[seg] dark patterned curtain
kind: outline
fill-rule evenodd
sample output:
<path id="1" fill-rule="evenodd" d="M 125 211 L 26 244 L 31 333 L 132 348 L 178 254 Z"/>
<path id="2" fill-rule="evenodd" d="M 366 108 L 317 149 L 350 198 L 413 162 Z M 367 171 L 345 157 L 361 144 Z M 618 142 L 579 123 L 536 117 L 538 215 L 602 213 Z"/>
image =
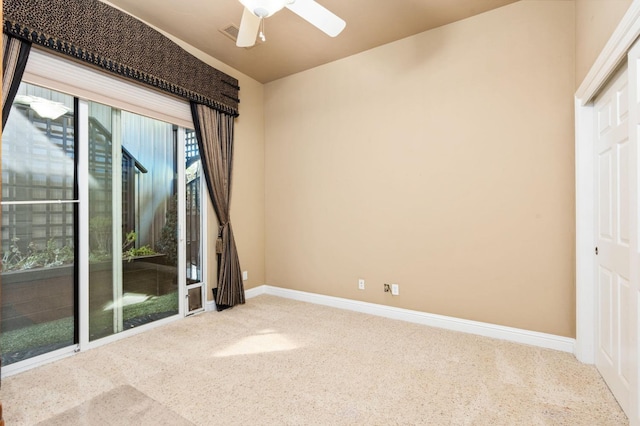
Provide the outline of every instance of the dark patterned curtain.
<path id="1" fill-rule="evenodd" d="M 230 205 L 232 182 L 234 116 L 191 101 L 191 107 L 195 131 L 203 166 L 204 173 L 209 193 L 218 219 L 219 225 L 216 247 L 218 255 L 218 274 L 217 291 L 214 291 L 217 309 L 221 310 L 239 304 L 245 303 L 245 298 L 240 265 L 230 220 Z"/>
<path id="2" fill-rule="evenodd" d="M 106 72 L 147 85 L 191 101 L 207 105 L 234 115 L 238 115 L 238 80 L 214 68 L 190 54 L 164 35 L 135 18 L 99 0 L 3 0 L 3 32 L 37 46 L 71 58 Z"/>
<path id="3" fill-rule="evenodd" d="M 3 129 L 10 113 L 11 107 L 21 81 L 27 62 L 31 46 L 29 42 L 23 41 L 3 33 L 3 59 L 2 92 L 2 127 Z"/>

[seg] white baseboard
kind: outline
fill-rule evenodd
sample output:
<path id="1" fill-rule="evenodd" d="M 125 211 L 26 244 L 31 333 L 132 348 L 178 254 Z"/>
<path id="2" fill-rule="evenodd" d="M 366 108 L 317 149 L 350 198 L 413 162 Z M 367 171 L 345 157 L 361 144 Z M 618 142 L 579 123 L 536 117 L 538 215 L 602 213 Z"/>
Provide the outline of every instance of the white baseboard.
<path id="1" fill-rule="evenodd" d="M 246 290 L 245 291 L 245 299 L 249 299 L 263 294 L 267 294 L 266 288 L 271 286 L 263 285 L 261 286 L 256 287 Z"/>
<path id="2" fill-rule="evenodd" d="M 249 299 L 264 294 L 348 310 L 445 329 L 462 332 L 519 343 L 571 353 L 575 352 L 575 339 L 544 333 L 457 318 L 359 301 L 293 290 L 266 285 L 262 285 L 245 291 L 245 298 Z"/>
<path id="3" fill-rule="evenodd" d="M 215 301 L 211 300 L 207 300 L 205 304 L 205 311 L 207 312 L 216 310 L 216 306 Z"/>
<path id="4" fill-rule="evenodd" d="M 261 286 L 247 290 L 245 290 L 245 298 L 248 299 L 255 297 L 262 294 L 265 294 L 264 286 Z M 205 311 L 216 311 L 216 304 L 214 300 L 207 300 L 205 304 Z"/>

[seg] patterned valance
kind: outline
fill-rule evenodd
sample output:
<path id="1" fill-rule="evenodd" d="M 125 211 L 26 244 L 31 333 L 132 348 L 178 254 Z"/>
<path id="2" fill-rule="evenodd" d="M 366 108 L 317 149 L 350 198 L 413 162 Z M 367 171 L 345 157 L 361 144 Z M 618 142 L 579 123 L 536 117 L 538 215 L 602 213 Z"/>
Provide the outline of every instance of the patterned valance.
<path id="1" fill-rule="evenodd" d="M 133 17 L 97 0 L 3 0 L 4 32 L 27 41 L 100 68 L 106 71 L 143 83 L 184 98 L 234 115 L 238 115 L 238 80 L 214 68 L 193 56 L 162 34 Z"/>

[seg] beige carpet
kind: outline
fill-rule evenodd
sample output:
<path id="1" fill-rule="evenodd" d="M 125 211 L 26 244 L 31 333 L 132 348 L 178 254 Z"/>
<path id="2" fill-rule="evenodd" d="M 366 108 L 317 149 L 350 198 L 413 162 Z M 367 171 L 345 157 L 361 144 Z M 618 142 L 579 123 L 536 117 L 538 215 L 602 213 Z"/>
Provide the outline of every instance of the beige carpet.
<path id="1" fill-rule="evenodd" d="M 203 313 L 3 380 L 0 393 L 7 425 L 59 424 L 180 425 L 280 425 L 285 424 L 360 425 L 626 425 L 627 420 L 594 367 L 580 364 L 569 354 L 453 332 L 269 296 L 262 296 L 248 300 L 246 305 L 221 312 Z"/>
<path id="2" fill-rule="evenodd" d="M 193 426 L 193 424 L 129 385 L 123 385 L 99 395 L 77 406 L 38 424 L 40 426 L 52 426 L 63 425 L 67 426 L 94 425 L 109 425 L 118 426 L 123 424 L 123 419 L 130 419 L 141 425 Z"/>

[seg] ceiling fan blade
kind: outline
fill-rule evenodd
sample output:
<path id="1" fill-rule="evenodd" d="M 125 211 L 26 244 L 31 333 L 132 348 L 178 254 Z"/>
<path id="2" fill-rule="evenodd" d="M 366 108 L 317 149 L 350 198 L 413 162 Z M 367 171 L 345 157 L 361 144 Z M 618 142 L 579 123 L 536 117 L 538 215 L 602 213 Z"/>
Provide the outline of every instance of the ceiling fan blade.
<path id="1" fill-rule="evenodd" d="M 313 0 L 296 0 L 291 4 L 287 4 L 286 7 L 316 27 L 330 36 L 333 37 L 337 36 L 346 26 L 346 22 Z"/>
<path id="2" fill-rule="evenodd" d="M 258 34 L 260 23 L 261 18 L 260 18 L 252 13 L 245 7 L 243 14 L 240 25 L 238 36 L 236 42 L 236 46 L 241 47 L 249 47 L 254 45 Z"/>

